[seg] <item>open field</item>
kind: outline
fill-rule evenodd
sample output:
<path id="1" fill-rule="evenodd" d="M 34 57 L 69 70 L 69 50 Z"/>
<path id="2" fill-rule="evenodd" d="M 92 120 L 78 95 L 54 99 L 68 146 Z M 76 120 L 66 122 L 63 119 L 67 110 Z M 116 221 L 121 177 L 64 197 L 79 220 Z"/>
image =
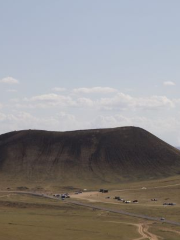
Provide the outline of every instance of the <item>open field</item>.
<path id="1" fill-rule="evenodd" d="M 16 200 L 16 195 L 14 195 L 14 200 L 9 202 L 0 200 L 0 230 L 2 239 L 7 240 L 42 239 L 46 240 L 54 239 L 52 240 L 61 239 L 93 239 L 97 240 L 106 239 L 129 239 L 133 240 L 148 239 L 152 240 L 165 239 L 178 240 L 179 238 L 180 231 L 174 227 L 159 223 L 154 223 L 150 221 L 119 215 L 97 210 L 81 207 L 74 206 L 66 203 L 66 202 L 23 196 L 18 195 Z"/>
<path id="2" fill-rule="evenodd" d="M 1 186 L 0 199 L 0 232 L 3 240 L 16 240 L 33 239 L 54 240 L 62 238 L 66 240 L 75 239 L 94 239 L 92 240 L 110 239 L 141 240 L 158 240 L 162 239 L 169 240 L 180 240 L 180 227 L 169 224 L 137 218 L 90 208 L 74 205 L 65 201 L 34 196 L 17 194 L 10 191 L 13 190 L 18 190 L 18 185 L 8 184 L 10 190 L 6 190 L 7 186 Z M 154 217 L 163 217 L 169 220 L 180 222 L 180 177 L 172 177 L 174 178 L 164 179 L 156 181 L 138 182 L 131 184 L 127 183 L 119 184 L 119 188 L 115 189 L 116 186 L 111 186 L 109 193 L 100 193 L 93 187 L 90 191 L 86 191 L 81 194 L 74 194 L 78 186 L 73 188 L 62 186 L 52 188 L 49 186 L 32 186 L 28 185 L 28 192 L 33 191 L 42 194 L 49 194 L 51 197 L 53 193 L 69 191 L 71 198 L 68 200 L 74 200 L 90 204 L 96 206 L 100 206 L 113 209 L 122 210 L 133 213 L 146 215 Z M 124 199 L 129 200 L 138 199 L 139 204 L 126 204 L 113 199 L 116 195 Z M 175 202 L 176 206 L 162 206 L 163 202 Z M 150 198 L 157 198 L 158 202 L 152 202 Z M 146 190 L 141 188 L 146 186 Z M 105 198 L 110 196 L 110 199 Z"/>
<path id="3" fill-rule="evenodd" d="M 135 226 L 134 225 L 124 224 L 117 228 L 113 221 L 129 221 L 126 217 L 121 216 L 121 217 L 111 214 L 105 212 L 72 206 L 63 202 L 64 203 L 58 201 L 58 204 L 51 200 L 42 200 L 42 203 L 35 203 L 35 199 L 26 197 L 26 199 L 19 199 L 19 195 L 16 202 L 5 203 L 4 201 L 0 201 L 0 228 L 1 238 L 5 240 L 44 239 L 73 239 L 118 239 L 120 235 L 122 239 L 133 239 L 134 237 L 138 238 L 139 235 Z M 30 202 L 33 200 L 34 203 L 30 204 L 21 203 L 24 201 Z M 133 218 L 132 222 L 136 221 Z"/>
<path id="4" fill-rule="evenodd" d="M 107 193 L 102 193 L 94 191 L 87 193 L 83 193 L 78 195 L 74 194 L 72 197 L 76 199 L 86 200 L 94 204 L 99 204 L 102 206 L 110 206 L 116 209 L 123 210 L 134 213 L 146 215 L 154 217 L 159 217 L 159 218 L 163 217 L 169 220 L 180 222 L 180 185 L 177 181 L 178 178 L 176 178 L 176 182 L 174 178 L 174 183 L 172 183 L 172 179 L 168 182 L 166 179 L 166 185 L 159 184 L 159 181 L 155 183 L 154 181 L 147 184 L 147 182 L 142 182 L 140 186 L 139 183 L 135 183 L 135 185 L 131 184 L 131 188 L 124 188 L 117 190 L 111 190 Z M 115 200 L 115 196 L 119 196 L 121 198 L 125 200 L 131 201 L 131 203 L 126 204 L 121 201 Z M 175 203 L 175 206 L 164 206 L 163 203 Z M 133 200 L 138 200 L 138 203 L 132 203 Z M 150 201 L 155 198 L 158 201 Z M 147 189 L 142 189 L 145 187 Z"/>
<path id="5" fill-rule="evenodd" d="M 143 181 L 138 180 L 134 181 L 120 181 L 117 183 L 106 182 L 98 183 L 100 182 L 94 183 L 95 182 L 81 180 L 80 182 L 76 181 L 72 185 L 64 184 L 63 182 L 59 181 L 34 181 L 22 180 L 17 178 L 13 179 L 8 178 L 8 175 L 1 175 L 0 182 L 0 191 L 3 190 L 7 190 L 9 187 L 9 190 L 18 190 L 22 187 L 27 187 L 29 191 L 30 190 L 40 192 L 48 192 L 50 193 L 58 191 L 64 191 L 73 192 L 77 190 L 81 190 L 86 189 L 89 191 L 96 191 L 100 189 L 101 188 L 106 188 L 112 190 L 118 190 L 125 191 L 138 190 L 142 188 L 142 187 L 151 188 L 165 188 L 169 185 L 177 186 L 180 185 L 180 175 L 176 175 L 171 177 L 160 179 L 151 179 Z"/>

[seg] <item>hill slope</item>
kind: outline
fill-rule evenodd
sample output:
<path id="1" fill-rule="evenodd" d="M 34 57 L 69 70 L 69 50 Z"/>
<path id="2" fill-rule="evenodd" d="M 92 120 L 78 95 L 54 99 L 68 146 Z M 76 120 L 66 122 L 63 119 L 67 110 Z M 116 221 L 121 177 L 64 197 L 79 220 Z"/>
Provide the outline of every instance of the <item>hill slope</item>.
<path id="1" fill-rule="evenodd" d="M 0 176 L 7 176 L 12 179 L 24 179 L 32 181 L 39 180 L 44 180 L 53 181 L 70 184 L 82 181 L 117 182 L 123 180 L 144 179 L 160 177 L 164 177 L 180 173 L 180 151 L 169 145 L 143 129 L 134 127 L 122 127 L 122 128 L 91 130 L 74 131 L 70 132 L 53 132 L 34 130 L 28 130 L 12 132 L 6 134 L 0 135 Z"/>

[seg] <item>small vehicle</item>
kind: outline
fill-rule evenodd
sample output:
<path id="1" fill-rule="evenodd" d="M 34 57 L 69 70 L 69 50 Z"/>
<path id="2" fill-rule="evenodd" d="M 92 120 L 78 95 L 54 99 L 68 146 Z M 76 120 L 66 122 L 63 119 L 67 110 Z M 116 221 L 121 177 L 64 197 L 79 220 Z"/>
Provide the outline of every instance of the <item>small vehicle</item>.
<path id="1" fill-rule="evenodd" d="M 114 199 L 118 200 L 122 199 L 118 196 L 115 196 Z"/>
<path id="2" fill-rule="evenodd" d="M 104 193 L 108 193 L 108 190 L 106 189 L 100 189 L 99 192 Z"/>
<path id="3" fill-rule="evenodd" d="M 163 217 L 161 217 L 160 220 L 163 221 L 166 219 Z"/>

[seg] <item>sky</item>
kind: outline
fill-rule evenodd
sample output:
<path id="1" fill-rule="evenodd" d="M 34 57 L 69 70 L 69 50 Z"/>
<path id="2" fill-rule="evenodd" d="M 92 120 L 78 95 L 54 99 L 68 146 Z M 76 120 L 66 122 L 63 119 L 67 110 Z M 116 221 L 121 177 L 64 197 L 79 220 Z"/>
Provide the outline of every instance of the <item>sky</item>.
<path id="1" fill-rule="evenodd" d="M 133 126 L 141 127 L 174 146 L 180 146 L 180 33 L 179 29 L 180 17 L 179 11 L 180 7 L 180 0 L 153 0 L 149 1 L 141 0 L 60 0 L 0 0 L 0 134 L 15 130 L 30 129 L 39 129 L 56 131 Z"/>

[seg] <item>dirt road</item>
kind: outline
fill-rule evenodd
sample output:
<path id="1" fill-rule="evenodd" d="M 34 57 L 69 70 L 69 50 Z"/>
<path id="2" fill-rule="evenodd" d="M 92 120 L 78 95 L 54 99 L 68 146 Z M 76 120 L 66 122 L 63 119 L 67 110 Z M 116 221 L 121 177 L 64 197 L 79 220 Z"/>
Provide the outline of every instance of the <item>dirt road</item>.
<path id="1" fill-rule="evenodd" d="M 111 212 L 124 215 L 130 216 L 138 218 L 142 218 L 148 220 L 162 222 L 162 220 L 161 219 L 157 217 L 153 217 L 141 214 L 137 214 L 124 211 L 123 210 L 111 209 L 104 207 L 92 205 L 80 202 L 78 201 L 66 200 L 63 202 L 75 205 L 80 205 L 78 206 L 86 207 L 94 209 L 102 210 L 104 211 Z M 1 192 L 7 193 L 8 192 L 20 194 L 30 195 L 40 197 L 52 199 L 55 199 L 59 201 L 61 199 L 58 199 L 55 197 L 40 193 L 30 192 L 12 191 L 0 191 Z M 168 223 L 172 225 L 175 225 L 180 226 L 180 222 L 176 222 L 168 220 L 163 220 L 163 222 Z"/>
<path id="2" fill-rule="evenodd" d="M 159 239 L 156 235 L 149 232 L 149 226 L 146 224 L 136 224 L 136 225 L 138 228 L 138 232 L 142 237 L 134 239 L 135 240 L 141 240 L 146 239 L 153 240 L 157 240 Z"/>
<path id="3" fill-rule="evenodd" d="M 120 224 L 124 224 L 131 225 L 137 227 L 137 229 L 138 233 L 142 236 L 140 237 L 132 240 L 141 240 L 145 239 L 148 240 L 146 239 L 151 240 L 159 240 L 160 238 L 154 234 L 150 233 L 149 230 L 149 225 L 145 223 L 141 223 L 137 224 L 126 222 L 128 223 L 124 222 L 110 221 L 108 221 L 108 222 Z"/>

